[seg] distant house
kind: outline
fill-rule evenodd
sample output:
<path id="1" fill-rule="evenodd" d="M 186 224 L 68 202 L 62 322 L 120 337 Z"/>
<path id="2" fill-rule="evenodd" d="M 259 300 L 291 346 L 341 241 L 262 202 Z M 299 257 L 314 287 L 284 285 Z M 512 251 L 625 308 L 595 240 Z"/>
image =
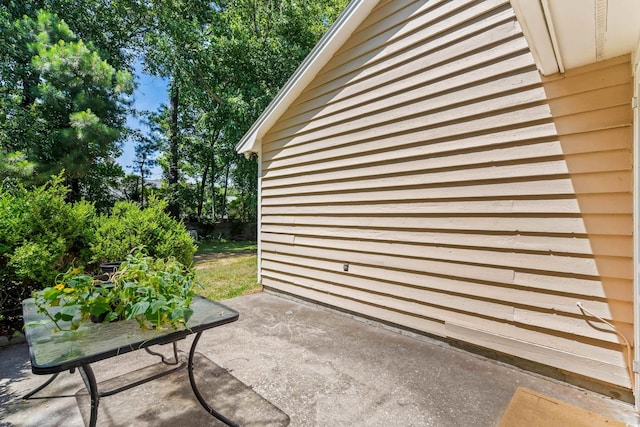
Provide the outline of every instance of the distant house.
<path id="1" fill-rule="evenodd" d="M 161 188 L 162 184 L 162 179 L 161 179 L 155 178 L 157 179 L 151 179 L 145 180 L 145 185 L 150 188 L 158 189 Z"/>
<path id="2" fill-rule="evenodd" d="M 448 1 L 354 0 L 237 146 L 239 152 L 259 155 L 259 273 L 264 287 L 415 331 L 464 343 L 533 364 L 535 368 L 628 400 L 638 389 L 632 362 L 640 359 L 633 343 L 638 341 L 638 249 L 637 148 L 639 136 L 637 109 L 640 3 L 635 0 L 454 0 Z"/>

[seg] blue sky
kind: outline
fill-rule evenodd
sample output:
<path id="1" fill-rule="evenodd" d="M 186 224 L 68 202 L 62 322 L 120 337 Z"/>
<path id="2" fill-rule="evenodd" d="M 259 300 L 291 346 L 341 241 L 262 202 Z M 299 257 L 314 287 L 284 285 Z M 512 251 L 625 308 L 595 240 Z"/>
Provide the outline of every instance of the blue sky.
<path id="1" fill-rule="evenodd" d="M 134 93 L 134 107 L 138 110 L 156 111 L 162 104 L 168 104 L 167 80 L 149 75 L 142 72 L 142 67 L 139 61 L 135 63 L 135 78 L 138 85 Z M 135 157 L 134 147 L 132 143 L 126 142 L 123 146 L 123 154 L 116 160 L 125 169 L 125 173 L 134 173 L 132 168 Z M 127 125 L 132 128 L 138 128 L 147 133 L 148 127 L 143 124 L 136 118 L 128 116 Z M 152 173 L 152 178 L 160 178 L 161 174 L 161 169 L 157 166 Z"/>

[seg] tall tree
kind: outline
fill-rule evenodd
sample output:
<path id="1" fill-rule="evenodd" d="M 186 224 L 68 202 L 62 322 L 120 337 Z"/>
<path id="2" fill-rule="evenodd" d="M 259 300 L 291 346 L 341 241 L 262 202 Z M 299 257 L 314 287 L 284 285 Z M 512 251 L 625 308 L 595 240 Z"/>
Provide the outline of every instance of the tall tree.
<path id="1" fill-rule="evenodd" d="M 179 184 L 179 136 L 178 119 L 179 97 L 179 82 L 174 78 L 170 84 L 169 97 L 169 118 L 168 141 L 169 146 L 168 155 L 168 183 L 169 187 L 172 192 L 172 196 L 168 207 L 170 215 L 177 219 L 180 215 L 180 205 L 175 193 L 176 188 Z"/>
<path id="2" fill-rule="evenodd" d="M 147 25 L 144 37 L 144 63 L 147 71 L 154 75 L 170 79 L 168 142 L 168 163 L 167 178 L 169 185 L 169 212 L 177 219 L 180 213 L 179 193 L 180 131 L 178 122 L 184 94 L 190 94 L 189 88 L 197 84 L 188 71 L 191 63 L 203 40 L 202 35 L 216 10 L 215 4 L 205 0 L 177 0 L 169 2 L 161 0 L 149 0 L 146 4 Z"/>
<path id="3" fill-rule="evenodd" d="M 29 159 L 36 163 L 36 171 L 41 175 L 47 177 L 64 169 L 66 179 L 72 190 L 72 198 L 79 198 L 81 194 L 81 181 L 102 164 L 109 163 L 119 154 L 118 141 L 124 128 L 124 121 L 130 96 L 133 90 L 133 79 L 129 72 L 116 69 L 102 59 L 91 43 L 85 43 L 76 37 L 66 24 L 55 15 L 41 10 L 35 18 L 25 17 L 11 24 L 3 23 L 13 48 L 2 51 L 3 61 L 1 75 L 6 85 L 0 100 L 0 121 L 4 124 L 0 136 L 0 145 L 7 150 L 23 150 Z"/>

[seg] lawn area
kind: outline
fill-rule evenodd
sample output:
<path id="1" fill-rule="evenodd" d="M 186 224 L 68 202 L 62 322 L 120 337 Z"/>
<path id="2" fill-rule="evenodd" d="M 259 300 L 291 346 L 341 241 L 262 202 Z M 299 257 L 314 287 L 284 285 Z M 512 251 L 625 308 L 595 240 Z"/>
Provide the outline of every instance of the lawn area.
<path id="1" fill-rule="evenodd" d="M 252 241 L 229 242 L 213 241 L 215 242 L 201 242 L 194 258 L 194 264 L 196 271 L 196 277 L 203 287 L 195 292 L 214 300 L 222 300 L 261 291 L 261 286 L 257 282 L 257 243 Z"/>
<path id="2" fill-rule="evenodd" d="M 212 254 L 229 253 L 250 253 L 257 254 L 257 242 L 253 241 L 204 241 L 197 244 L 199 245 L 196 257 Z"/>

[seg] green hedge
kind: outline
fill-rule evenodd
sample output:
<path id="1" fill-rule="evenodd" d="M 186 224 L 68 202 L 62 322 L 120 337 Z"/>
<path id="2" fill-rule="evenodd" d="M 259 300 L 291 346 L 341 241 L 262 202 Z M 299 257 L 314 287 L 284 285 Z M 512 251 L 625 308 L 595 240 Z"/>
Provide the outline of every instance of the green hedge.
<path id="1" fill-rule="evenodd" d="M 32 291 L 47 285 L 53 280 L 60 270 L 64 270 L 73 262 L 83 264 L 88 258 L 88 242 L 95 217 L 95 210 L 92 204 L 84 202 L 70 204 L 65 201 L 68 190 L 62 183 L 62 178 L 58 176 L 45 185 L 29 190 L 19 185 L 3 191 L 0 195 L 0 322 L 4 317 L 6 322 L 15 323 L 21 316 L 20 302 L 31 295 Z"/>
<path id="2" fill-rule="evenodd" d="M 190 265 L 197 248 L 183 224 L 174 220 L 165 212 L 167 205 L 166 201 L 151 198 L 146 209 L 142 209 L 134 202 L 117 202 L 109 215 L 99 216 L 96 221 L 95 231 L 89 246 L 93 255 L 91 261 L 95 263 L 123 260 L 133 248 L 144 246 L 148 254 L 155 258 L 166 258 L 173 257 L 186 266 Z"/>

